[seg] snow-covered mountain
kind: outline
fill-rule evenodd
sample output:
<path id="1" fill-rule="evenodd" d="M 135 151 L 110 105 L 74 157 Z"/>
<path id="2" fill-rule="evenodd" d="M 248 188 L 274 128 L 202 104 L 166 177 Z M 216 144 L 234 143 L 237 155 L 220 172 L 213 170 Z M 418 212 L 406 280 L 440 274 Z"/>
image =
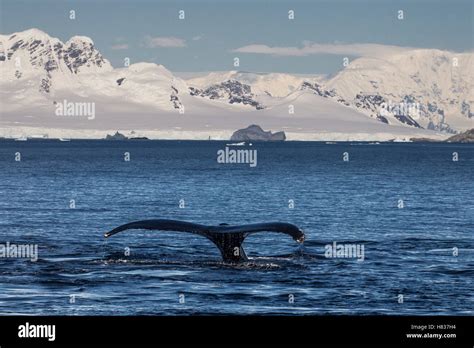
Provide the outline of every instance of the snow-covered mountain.
<path id="1" fill-rule="evenodd" d="M 51 37 L 42 31 L 35 29 L 31 29 L 23 32 L 10 35 L 0 35 L 0 61 L 2 65 L 2 80 L 12 82 L 21 79 L 36 79 L 39 83 L 38 90 L 47 94 L 52 86 L 53 76 L 64 76 L 91 73 L 98 73 L 114 70 L 109 62 L 95 49 L 93 41 L 89 38 L 82 36 L 74 36 L 65 43 L 56 38 Z M 55 79 L 59 83 L 65 83 L 64 79 Z"/>
<path id="2" fill-rule="evenodd" d="M 474 118 L 471 109 L 473 103 L 472 72 L 466 65 L 472 64 L 472 54 L 455 54 L 433 50 L 425 50 L 402 54 L 383 61 L 375 61 L 365 58 L 356 59 L 345 69 L 329 80 L 319 76 L 298 76 L 276 73 L 218 72 L 186 80 L 178 77 L 161 65 L 150 63 L 139 63 L 121 68 L 113 68 L 88 37 L 76 36 L 64 43 L 37 29 L 0 36 L 0 136 L 23 136 L 32 132 L 71 137 L 101 137 L 106 130 L 136 130 L 148 135 L 169 138 L 226 138 L 235 130 L 256 123 L 267 129 L 285 130 L 289 139 L 335 139 L 339 140 L 364 139 L 384 140 L 399 137 L 444 137 L 442 131 L 451 132 L 473 127 Z M 94 104 L 96 117 L 59 117 L 56 108 L 66 102 Z M 412 117 L 396 110 L 385 110 L 382 105 L 401 102 L 420 103 L 421 115 Z M 457 58 L 457 70 L 447 68 L 453 58 Z"/>
<path id="3" fill-rule="evenodd" d="M 235 71 L 230 71 L 228 72 L 212 72 L 204 76 L 188 79 L 187 82 L 190 86 L 201 89 L 208 88 L 214 85 L 218 85 L 224 81 L 234 80 L 246 85 L 251 86 L 252 92 L 257 96 L 267 96 L 280 98 L 285 97 L 299 88 L 304 81 L 318 82 L 322 80 L 323 76 L 319 75 L 309 76 L 297 76 L 289 74 L 277 73 L 259 73 Z"/>
<path id="4" fill-rule="evenodd" d="M 132 65 L 126 68 L 114 69 L 95 47 L 93 42 L 90 38 L 82 36 L 76 36 L 64 43 L 37 29 L 33 29 L 6 36 L 0 36 L 0 67 L 2 75 L 2 84 L 6 90 L 14 93 L 17 103 L 6 103 L 6 108 L 22 109 L 23 105 L 32 101 L 42 106 L 66 97 L 90 98 L 99 103 L 101 98 L 112 97 L 131 102 L 148 104 L 167 110 L 179 109 L 181 105 L 179 98 L 179 90 L 187 92 L 187 87 L 183 81 L 174 77 L 172 73 L 160 65 L 148 63 L 140 63 Z"/>
<path id="5" fill-rule="evenodd" d="M 355 60 L 325 84 L 326 88 L 332 90 L 344 99 L 350 102 L 360 109 L 364 109 L 374 117 L 379 117 L 382 121 L 387 120 L 387 116 L 394 116 L 397 120 L 409 125 L 451 132 L 472 127 L 474 119 L 474 113 L 470 106 L 474 104 L 474 53 L 455 53 L 431 49 L 421 49 L 400 53 L 383 59 L 361 58 Z M 406 105 L 413 107 L 412 115 L 400 112 L 386 112 L 388 108 L 380 108 L 381 103 L 389 104 L 393 106 Z"/>
<path id="6" fill-rule="evenodd" d="M 474 126 L 474 111 L 470 108 L 474 103 L 474 53 L 455 53 L 431 49 L 406 51 L 390 57 L 378 58 L 358 58 L 329 80 L 318 77 L 298 77 L 286 74 L 257 74 L 237 72 L 219 73 L 212 73 L 206 76 L 187 80 L 190 84 L 209 87 L 217 86 L 225 80 L 230 78 L 247 84 L 261 101 L 265 95 L 276 97 L 285 97 L 303 90 L 329 99 L 355 109 L 379 121 L 387 124 L 429 129 L 449 133 L 454 133 Z M 268 100 L 265 104 L 272 105 Z"/>

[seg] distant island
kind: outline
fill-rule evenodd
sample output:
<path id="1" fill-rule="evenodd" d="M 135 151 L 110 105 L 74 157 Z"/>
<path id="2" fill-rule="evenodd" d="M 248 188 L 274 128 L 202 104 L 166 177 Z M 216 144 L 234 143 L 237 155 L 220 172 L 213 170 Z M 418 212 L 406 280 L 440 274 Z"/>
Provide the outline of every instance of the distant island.
<path id="1" fill-rule="evenodd" d="M 237 130 L 233 133 L 230 139 L 232 141 L 240 142 L 245 141 L 285 141 L 286 137 L 285 132 L 281 131 L 273 133 L 270 131 L 264 131 L 260 126 L 256 125 L 251 125 L 246 128 Z"/>
<path id="2" fill-rule="evenodd" d="M 131 137 L 129 138 L 123 134 L 117 131 L 116 132 L 114 135 L 107 134 L 107 137 L 106 135 L 105 140 L 149 140 L 149 138 L 143 136 Z M 133 131 L 132 133 L 134 133 Z"/>
<path id="3" fill-rule="evenodd" d="M 439 142 L 460 143 L 473 143 L 474 141 L 474 128 L 473 128 L 462 133 L 454 135 L 444 140 L 440 140 L 429 138 L 411 138 L 410 141 L 417 142 Z"/>
<path id="4" fill-rule="evenodd" d="M 465 143 L 473 143 L 474 141 L 474 128 L 473 128 L 462 133 L 454 135 L 444 141 L 448 142 Z"/>
<path id="5" fill-rule="evenodd" d="M 128 138 L 123 134 L 116 131 L 117 132 L 113 135 L 107 134 L 105 138 L 105 140 L 127 140 Z"/>

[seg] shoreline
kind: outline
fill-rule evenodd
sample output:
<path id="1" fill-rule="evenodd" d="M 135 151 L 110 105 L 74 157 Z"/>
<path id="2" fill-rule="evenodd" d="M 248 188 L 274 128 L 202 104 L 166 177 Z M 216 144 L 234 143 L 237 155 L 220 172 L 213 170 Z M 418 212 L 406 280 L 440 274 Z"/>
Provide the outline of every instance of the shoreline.
<path id="1" fill-rule="evenodd" d="M 15 143 L 44 141 L 61 143 L 78 142 L 102 142 L 118 143 L 141 142 L 194 142 L 205 143 L 209 142 L 224 143 L 229 146 L 233 146 L 233 144 L 230 140 L 222 139 L 212 139 L 208 140 L 202 139 L 122 139 L 108 140 L 104 138 L 76 138 L 64 140 L 57 138 L 27 138 L 27 140 L 19 140 L 15 138 L 8 138 L 0 137 L 0 142 L 15 142 Z M 294 143 L 318 143 L 328 145 L 359 143 L 371 145 L 382 144 L 470 144 L 465 142 L 449 142 L 445 140 L 439 140 L 425 139 L 417 140 L 399 141 L 389 140 L 385 141 L 373 140 L 342 140 L 338 141 L 332 140 L 304 140 L 292 139 L 294 140 L 276 141 L 261 141 L 257 140 L 245 141 L 245 146 L 248 143 L 256 144 L 269 143 L 273 144 Z"/>
<path id="2" fill-rule="evenodd" d="M 76 129 L 43 128 L 37 127 L 0 127 L 0 139 L 16 139 L 20 138 L 37 139 L 97 140 L 105 140 L 106 136 L 115 134 L 117 131 L 127 137 L 127 140 L 172 140 L 183 141 L 187 140 L 206 141 L 230 141 L 231 137 L 234 132 L 233 130 L 215 130 L 211 131 L 175 129 L 167 130 L 144 130 L 116 129 L 110 130 Z M 437 133 L 432 131 L 407 129 L 400 132 L 386 133 L 335 132 L 295 132 L 285 131 L 287 141 L 330 142 L 389 142 L 393 141 L 398 142 L 409 142 L 413 139 L 423 140 L 427 142 L 441 142 L 449 138 L 450 134 Z M 131 138 L 148 138 L 146 139 L 130 139 Z M 110 141 L 121 141 L 119 140 L 111 139 Z"/>

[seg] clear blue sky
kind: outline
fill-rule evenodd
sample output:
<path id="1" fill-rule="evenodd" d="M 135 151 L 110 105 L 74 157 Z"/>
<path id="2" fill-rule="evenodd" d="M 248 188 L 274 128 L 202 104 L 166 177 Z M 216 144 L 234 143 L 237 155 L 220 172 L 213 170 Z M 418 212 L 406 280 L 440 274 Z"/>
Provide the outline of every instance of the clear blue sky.
<path id="1" fill-rule="evenodd" d="M 220 70 L 275 71 L 297 73 L 331 73 L 340 68 L 342 56 L 334 54 L 315 54 L 296 56 L 231 52 L 240 47 L 255 44 L 284 47 L 302 47 L 304 41 L 321 44 L 345 43 L 363 43 L 445 49 L 455 51 L 471 51 L 473 47 L 473 0 L 420 0 L 398 1 L 381 0 L 325 1 L 229 1 L 205 1 L 95 0 L 68 1 L 62 0 L 25 1 L 21 0 L 0 0 L 1 6 L 0 32 L 4 34 L 36 27 L 64 41 L 75 35 L 83 35 L 91 37 L 100 51 L 116 66 L 121 66 L 124 57 L 129 57 L 132 62 L 146 61 L 159 63 L 174 71 L 207 71 Z M 233 59 L 237 55 L 240 59 L 240 68 L 233 68 Z M 289 9 L 295 10 L 295 20 L 291 21 L 287 18 Z M 179 9 L 185 10 L 186 20 L 178 20 Z M 76 10 L 76 20 L 70 20 L 68 16 L 71 9 Z M 404 9 L 404 21 L 397 20 L 397 12 Z"/>

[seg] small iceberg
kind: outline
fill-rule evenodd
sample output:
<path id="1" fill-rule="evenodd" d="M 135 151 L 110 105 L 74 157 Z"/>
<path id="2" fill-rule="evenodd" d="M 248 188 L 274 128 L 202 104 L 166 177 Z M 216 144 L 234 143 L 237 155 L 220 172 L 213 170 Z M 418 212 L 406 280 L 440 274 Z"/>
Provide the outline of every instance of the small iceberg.
<path id="1" fill-rule="evenodd" d="M 412 142 L 411 140 L 407 138 L 402 138 L 398 137 L 394 139 L 391 141 L 397 143 L 406 142 Z"/>
<path id="2" fill-rule="evenodd" d="M 231 143 L 225 145 L 227 146 L 244 146 L 245 144 L 245 142 L 239 142 L 237 143 Z"/>

